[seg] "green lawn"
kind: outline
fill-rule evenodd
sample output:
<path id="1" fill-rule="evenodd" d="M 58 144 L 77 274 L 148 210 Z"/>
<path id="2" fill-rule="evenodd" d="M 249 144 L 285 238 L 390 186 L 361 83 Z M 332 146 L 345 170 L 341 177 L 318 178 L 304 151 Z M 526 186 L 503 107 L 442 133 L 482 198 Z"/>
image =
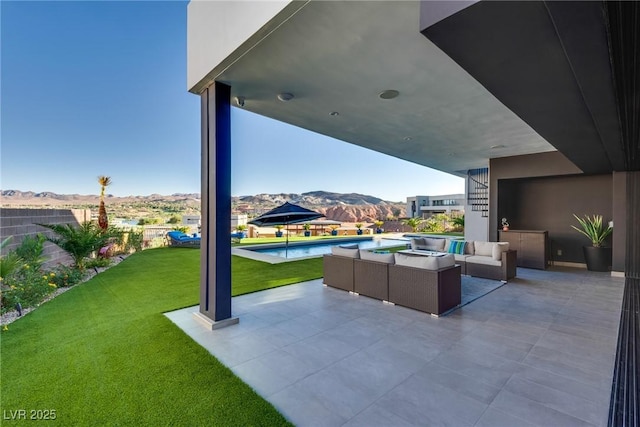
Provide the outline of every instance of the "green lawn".
<path id="1" fill-rule="evenodd" d="M 56 420 L 43 422 L 64 426 L 81 425 L 181 426 L 220 425 L 287 425 L 286 421 L 275 409 L 163 316 L 163 312 L 197 304 L 199 291 L 199 250 L 169 248 L 149 250 L 131 256 L 118 265 L 65 293 L 14 323 L 1 336 L 1 408 L 6 419 L 13 412 L 24 408 L 28 419 L 32 410 L 55 410 Z M 233 256 L 233 294 L 237 295 L 319 277 L 323 274 L 321 258 L 272 265 Z M 22 422 L 3 419 L 2 425 L 18 425 Z M 34 425 L 38 423 L 27 419 L 23 424 Z"/>

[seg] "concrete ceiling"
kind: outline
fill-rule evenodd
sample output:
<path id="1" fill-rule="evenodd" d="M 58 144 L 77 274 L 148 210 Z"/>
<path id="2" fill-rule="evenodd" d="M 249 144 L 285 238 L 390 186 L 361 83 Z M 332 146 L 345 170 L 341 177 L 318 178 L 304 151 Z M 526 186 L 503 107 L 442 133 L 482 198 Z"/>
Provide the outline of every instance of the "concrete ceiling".
<path id="1" fill-rule="evenodd" d="M 512 2 L 481 1 L 425 29 L 422 33 L 445 52 L 510 109 L 522 118 L 559 151 L 585 173 L 594 174 L 625 170 L 625 152 L 620 129 L 626 118 L 619 116 L 613 74 L 615 67 L 610 59 L 615 56 L 610 50 L 608 32 L 626 34 L 620 25 L 607 31 L 608 22 L 603 11 L 605 3 L 590 1 L 534 1 Z M 437 3 L 424 3 L 423 14 L 429 15 L 429 9 L 437 7 Z M 621 94 L 632 96 L 632 86 L 625 85 Z M 631 62 L 634 58 L 633 48 L 629 47 Z M 633 67 L 623 66 L 624 71 Z"/>
<path id="2" fill-rule="evenodd" d="M 273 32 L 215 78 L 232 86 L 232 97 L 244 96 L 246 110 L 341 140 L 446 172 L 462 175 L 469 169 L 487 167 L 490 158 L 554 151 L 553 147 L 438 48 L 420 33 L 420 4 L 416 1 L 351 1 L 347 2 L 318 1 L 307 3 Z M 382 100 L 378 94 L 387 89 L 397 90 L 400 95 L 396 99 Z M 277 94 L 289 92 L 295 97 L 287 102 L 278 101 Z"/>

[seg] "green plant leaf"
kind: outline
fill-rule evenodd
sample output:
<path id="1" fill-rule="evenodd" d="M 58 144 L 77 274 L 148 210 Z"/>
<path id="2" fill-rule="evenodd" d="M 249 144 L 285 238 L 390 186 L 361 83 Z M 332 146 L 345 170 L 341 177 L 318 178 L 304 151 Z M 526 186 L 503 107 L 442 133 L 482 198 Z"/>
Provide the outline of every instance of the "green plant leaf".
<path id="1" fill-rule="evenodd" d="M 602 215 L 592 215 L 594 216 L 584 215 L 583 219 L 575 214 L 573 214 L 580 225 L 581 228 L 576 227 L 575 225 L 571 225 L 571 227 L 591 240 L 593 247 L 601 247 L 604 241 L 613 231 L 612 227 L 608 226 L 605 228 L 603 225 L 603 219 Z"/>

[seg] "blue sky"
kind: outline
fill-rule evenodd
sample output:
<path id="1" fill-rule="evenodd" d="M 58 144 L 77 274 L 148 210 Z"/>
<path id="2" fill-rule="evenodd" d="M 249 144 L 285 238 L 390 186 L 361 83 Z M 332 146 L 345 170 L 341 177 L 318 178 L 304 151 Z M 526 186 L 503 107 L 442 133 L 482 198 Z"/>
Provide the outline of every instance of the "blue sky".
<path id="1" fill-rule="evenodd" d="M 97 175 L 112 176 L 113 184 L 107 191 L 117 196 L 200 192 L 200 118 L 198 97 L 186 91 L 186 2 L 172 1 L 151 2 L 115 1 L 60 2 L 0 1 L 1 23 L 1 47 L 0 188 L 65 193 L 98 194 Z M 464 193 L 464 180 L 452 176 L 233 108 L 232 113 L 232 194 L 293 193 L 320 190 L 363 193 L 395 201 L 404 201 L 407 196 Z"/>

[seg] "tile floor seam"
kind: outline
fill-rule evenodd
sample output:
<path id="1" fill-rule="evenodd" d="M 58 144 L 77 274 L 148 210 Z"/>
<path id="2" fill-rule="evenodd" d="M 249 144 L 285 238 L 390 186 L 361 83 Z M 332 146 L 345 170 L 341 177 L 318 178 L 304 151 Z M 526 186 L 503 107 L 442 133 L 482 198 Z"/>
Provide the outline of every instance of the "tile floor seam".
<path id="1" fill-rule="evenodd" d="M 519 395 L 521 397 L 546 407 L 555 411 L 560 412 L 571 417 L 575 418 L 588 424 L 592 424 L 591 422 L 579 416 L 571 414 L 562 409 L 557 408 L 550 406 L 546 403 L 534 400 L 526 396 L 521 395 L 518 393 L 511 390 L 506 390 L 511 393 Z M 599 402 L 593 402 L 589 400 L 555 388 L 524 378 L 515 378 L 518 380 L 535 384 L 540 387 L 569 395 L 576 399 L 579 399 L 587 403 L 593 403 L 597 404 Z M 510 382 L 512 378 L 510 378 L 508 382 L 504 384 L 506 385 Z"/>
<path id="2" fill-rule="evenodd" d="M 531 365 L 523 361 L 522 363 L 531 368 L 537 369 L 543 371 L 548 374 L 550 374 L 578 382 L 588 387 L 594 387 L 594 385 L 573 377 L 567 375 L 556 373 L 558 372 L 551 371 L 543 367 Z M 613 379 L 611 374 L 610 384 L 607 388 L 610 390 L 612 383 Z M 613 375 L 613 370 L 612 373 Z M 531 381 L 534 382 L 536 381 Z"/>
<path id="3" fill-rule="evenodd" d="M 499 412 L 506 415 L 523 421 L 525 423 L 530 424 L 532 423 L 528 420 L 517 415 L 508 413 L 501 409 L 491 407 L 490 403 L 485 410 L 482 415 L 476 422 L 474 426 L 478 425 L 478 424 L 486 412 L 490 410 Z"/>
<path id="4" fill-rule="evenodd" d="M 371 404 L 364 408 L 353 416 L 351 420 L 347 420 L 346 422 L 341 425 L 345 425 L 362 413 L 366 412 L 369 408 L 372 408 L 377 406 L 378 402 L 382 399 L 389 393 L 390 393 L 406 381 L 413 375 L 415 375 L 414 373 L 406 378 L 401 382 L 395 386 L 373 401 Z M 411 422 L 398 414 L 394 412 L 391 412 L 395 415 L 399 417 L 407 422 Z"/>

